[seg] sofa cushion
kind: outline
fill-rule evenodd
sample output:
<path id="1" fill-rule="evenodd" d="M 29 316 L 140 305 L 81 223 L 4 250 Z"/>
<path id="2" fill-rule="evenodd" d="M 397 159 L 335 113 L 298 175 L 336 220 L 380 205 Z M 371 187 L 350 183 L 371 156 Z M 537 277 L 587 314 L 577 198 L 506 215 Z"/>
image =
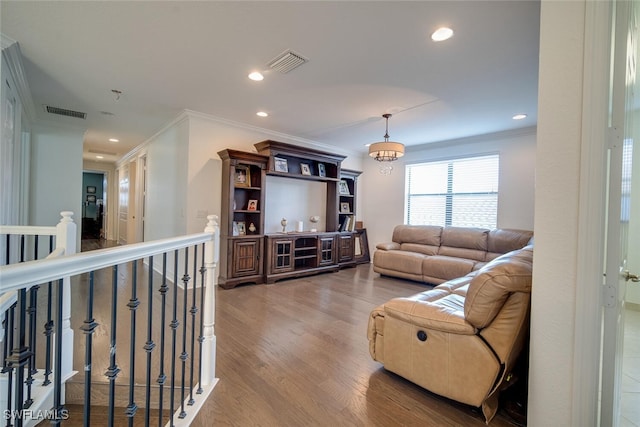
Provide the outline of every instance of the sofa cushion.
<path id="1" fill-rule="evenodd" d="M 444 289 L 438 290 L 435 289 L 406 298 L 394 298 L 383 305 L 387 316 L 395 318 L 412 325 L 432 330 L 465 335 L 474 335 L 477 331 L 472 325 L 465 320 L 463 311 L 465 298 L 459 295 L 447 293 Z"/>
<path id="2" fill-rule="evenodd" d="M 446 280 L 463 277 L 472 271 L 475 263 L 474 261 L 460 258 L 438 255 L 434 255 L 423 258 L 422 265 L 422 274 L 427 278 L 436 278 Z"/>
<path id="3" fill-rule="evenodd" d="M 393 242 L 400 243 L 412 243 L 435 246 L 440 246 L 440 240 L 442 231 L 442 227 L 438 226 L 422 225 L 399 225 L 394 228 L 392 239 Z"/>
<path id="4" fill-rule="evenodd" d="M 529 244 L 534 232 L 526 230 L 506 229 L 494 229 L 489 232 L 488 239 L 487 256 L 486 261 L 489 261 L 501 255 L 521 248 Z"/>
<path id="5" fill-rule="evenodd" d="M 529 245 L 522 249 L 510 252 L 495 259 L 479 270 L 469 284 L 464 310 L 466 320 L 477 328 L 482 329 L 491 323 L 511 293 L 516 292 L 530 293 L 532 280 L 533 246 Z"/>
<path id="6" fill-rule="evenodd" d="M 374 263 L 377 268 L 386 270 L 397 271 L 414 275 L 422 276 L 422 263 L 426 257 L 425 255 L 417 253 L 397 250 L 393 250 L 389 251 L 376 251 L 374 254 Z"/>
<path id="7" fill-rule="evenodd" d="M 443 228 L 441 240 L 441 246 L 445 247 L 462 248 L 471 249 L 481 251 L 487 251 L 487 242 L 489 230 L 487 229 L 468 227 L 455 227 L 451 226 Z"/>
<path id="8" fill-rule="evenodd" d="M 438 253 L 439 247 L 437 246 L 421 244 L 411 243 L 402 243 L 400 249 L 401 250 L 406 251 L 415 252 L 427 255 L 435 255 Z"/>

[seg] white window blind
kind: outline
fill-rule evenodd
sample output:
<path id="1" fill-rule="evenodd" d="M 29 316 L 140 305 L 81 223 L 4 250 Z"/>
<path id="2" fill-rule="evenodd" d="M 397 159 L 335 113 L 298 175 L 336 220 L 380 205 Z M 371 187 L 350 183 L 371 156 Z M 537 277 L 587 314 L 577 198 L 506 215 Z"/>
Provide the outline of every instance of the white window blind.
<path id="1" fill-rule="evenodd" d="M 499 172 L 499 154 L 475 157 L 455 159 L 411 165 L 406 166 L 406 223 L 413 225 L 465 226 L 472 227 L 495 228 L 497 224 L 497 211 Z"/>

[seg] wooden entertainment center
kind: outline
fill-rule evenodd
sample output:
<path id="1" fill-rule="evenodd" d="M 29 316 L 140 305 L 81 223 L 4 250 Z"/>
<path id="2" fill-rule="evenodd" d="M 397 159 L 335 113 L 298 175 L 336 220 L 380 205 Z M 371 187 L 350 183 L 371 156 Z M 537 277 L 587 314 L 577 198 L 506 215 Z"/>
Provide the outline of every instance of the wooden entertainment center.
<path id="1" fill-rule="evenodd" d="M 219 152 L 222 163 L 221 255 L 219 285 L 227 289 L 246 283 L 273 283 L 278 280 L 329 271 L 335 271 L 342 267 L 353 266 L 362 258 L 356 256 L 355 244 L 362 232 L 355 227 L 357 179 L 361 172 L 341 169 L 344 156 L 270 140 L 254 143 L 257 153 L 228 149 Z M 266 182 L 267 175 L 326 183 L 325 231 L 305 231 L 265 233 L 265 209 L 268 193 Z"/>

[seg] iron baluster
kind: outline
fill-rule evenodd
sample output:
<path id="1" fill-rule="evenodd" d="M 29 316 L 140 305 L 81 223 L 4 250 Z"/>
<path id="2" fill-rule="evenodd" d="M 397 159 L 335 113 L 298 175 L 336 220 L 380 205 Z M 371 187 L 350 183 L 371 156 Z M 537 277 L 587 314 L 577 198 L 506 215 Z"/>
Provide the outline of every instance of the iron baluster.
<path id="1" fill-rule="evenodd" d="M 176 355 L 177 329 L 179 325 L 179 321 L 177 319 L 177 305 L 178 293 L 177 289 L 178 275 L 178 266 L 179 254 L 178 250 L 174 250 L 174 264 L 173 287 L 173 319 L 170 324 L 172 331 L 172 347 L 171 370 L 171 380 L 170 401 L 171 427 L 174 427 L 173 416 L 175 408 L 174 406 L 175 384 L 176 377 L 175 373 L 176 363 Z"/>
<path id="2" fill-rule="evenodd" d="M 144 347 L 147 354 L 146 379 L 146 392 L 145 401 L 146 405 L 145 412 L 145 426 L 149 426 L 151 405 L 151 372 L 152 352 L 155 346 L 155 344 L 152 338 L 152 311 L 153 303 L 152 305 L 153 297 L 153 256 L 150 256 L 148 260 L 149 263 L 148 268 L 148 294 L 147 341 Z"/>
<path id="3" fill-rule="evenodd" d="M 164 360 L 165 338 L 166 305 L 166 295 L 168 290 L 167 281 L 167 252 L 163 253 L 162 270 L 162 282 L 159 290 L 161 298 L 160 344 L 160 352 L 159 356 L 160 360 L 159 369 L 159 374 L 156 382 L 159 384 L 159 402 L 158 415 L 159 419 L 158 426 L 162 427 L 163 423 L 163 412 L 164 384 L 166 380 L 166 376 L 164 372 Z"/>
<path id="4" fill-rule="evenodd" d="M 91 410 L 91 385 L 92 363 L 92 340 L 94 332 L 98 324 L 93 317 L 94 289 L 94 271 L 89 272 L 89 286 L 87 300 L 87 315 L 83 325 L 79 328 L 85 333 L 85 364 L 84 368 L 85 372 L 85 380 L 83 416 L 83 426 L 90 426 Z"/>
<path id="5" fill-rule="evenodd" d="M 37 299 L 37 291 L 39 286 L 35 285 L 28 291 L 30 304 L 27 312 L 29 319 L 29 347 L 31 353 L 27 363 L 27 369 L 28 375 L 25 384 L 27 387 L 27 397 L 25 401 L 25 408 L 29 408 L 33 402 L 32 395 L 32 387 L 34 380 L 33 375 L 37 372 L 35 360 L 36 338 Z"/>
<path id="6" fill-rule="evenodd" d="M 196 304 L 196 299 L 197 291 L 196 293 L 197 271 L 197 257 L 198 253 L 197 246 L 194 246 L 193 269 L 192 306 L 190 310 L 191 318 L 191 343 L 190 352 L 191 356 L 190 371 L 190 384 L 189 388 L 190 392 L 190 398 L 188 402 L 189 405 L 193 405 L 196 401 L 193 398 L 194 365 L 195 341 L 196 315 L 198 311 Z"/>
<path id="7" fill-rule="evenodd" d="M 205 289 L 205 274 L 206 270 L 205 265 L 205 246 L 203 243 L 202 248 L 202 252 L 200 272 L 201 282 L 201 290 L 200 305 L 201 309 L 200 316 L 200 330 L 198 339 L 199 345 L 198 368 L 198 388 L 196 394 L 203 394 L 202 383 L 202 358 L 204 337 L 203 335 L 204 313 L 205 305 L 204 301 Z"/>
<path id="8" fill-rule="evenodd" d="M 16 383 L 15 404 L 15 409 L 19 411 L 25 408 L 24 395 L 24 370 L 31 356 L 30 351 L 26 344 L 26 299 L 27 297 L 25 288 L 18 290 L 17 311 L 18 328 L 17 333 L 17 340 L 11 353 L 8 359 L 9 367 L 15 370 Z M 19 427 L 23 425 L 22 417 L 18 417 L 16 425 Z"/>
<path id="9" fill-rule="evenodd" d="M 52 372 L 51 367 L 52 339 L 53 328 L 54 324 L 52 318 L 52 310 L 53 302 L 52 298 L 53 292 L 53 282 L 49 281 L 48 284 L 47 307 L 47 321 L 44 326 L 44 330 L 43 333 L 46 338 L 45 363 L 45 368 L 43 386 L 48 386 L 51 382 L 49 377 Z"/>
<path id="10" fill-rule="evenodd" d="M 128 423 L 130 427 L 133 427 L 133 421 L 137 410 L 137 406 L 134 401 L 135 397 L 135 354 L 136 332 L 136 318 L 137 308 L 139 305 L 139 301 L 137 297 L 137 261 L 132 261 L 132 282 L 131 297 L 127 306 L 129 307 L 131 314 L 130 340 L 131 344 L 130 349 L 130 357 L 129 362 L 130 366 L 129 373 L 129 403 L 125 410 L 125 414 L 128 418 Z"/>
<path id="11" fill-rule="evenodd" d="M 187 415 L 184 407 L 185 393 L 186 363 L 189 354 L 186 351 L 186 345 L 187 333 L 186 329 L 187 313 L 188 289 L 188 284 L 190 280 L 188 273 L 188 249 L 185 247 L 184 274 L 182 278 L 183 284 L 183 308 L 182 341 L 182 351 L 180 358 L 182 362 L 181 373 L 181 412 L 178 417 L 182 419 Z"/>
<path id="12" fill-rule="evenodd" d="M 45 336 L 45 368 L 43 386 L 48 386 L 51 382 L 49 378 L 51 371 L 51 337 L 53 330 L 52 309 L 52 281 L 48 282 L 47 307 L 47 320 L 45 324 L 43 333 Z M 49 253 L 53 252 L 53 236 L 50 236 L 49 245 Z"/>
<path id="13" fill-rule="evenodd" d="M 109 395 L 108 418 L 108 426 L 114 426 L 115 394 L 115 382 L 120 370 L 116 363 L 116 342 L 117 320 L 117 284 L 118 266 L 114 265 L 112 268 L 112 293 L 111 316 L 111 329 L 110 352 L 110 365 L 108 369 L 105 373 L 109 380 Z"/>
<path id="14" fill-rule="evenodd" d="M 60 416 L 64 407 L 61 402 L 62 402 L 62 347 L 63 327 L 62 323 L 63 317 L 63 297 L 64 279 L 59 279 L 57 282 L 57 293 L 56 334 L 56 349 L 54 372 L 54 397 L 53 408 L 55 412 L 55 416 L 51 423 L 56 425 L 60 424 L 61 420 Z"/>

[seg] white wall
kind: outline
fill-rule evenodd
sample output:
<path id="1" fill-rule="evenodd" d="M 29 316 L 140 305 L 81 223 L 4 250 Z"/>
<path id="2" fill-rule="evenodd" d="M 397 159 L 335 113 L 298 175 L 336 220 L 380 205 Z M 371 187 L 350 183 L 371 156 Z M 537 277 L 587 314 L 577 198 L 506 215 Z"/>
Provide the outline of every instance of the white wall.
<path id="1" fill-rule="evenodd" d="M 316 227 L 318 231 L 326 231 L 326 203 L 327 187 L 326 183 L 292 179 L 284 177 L 268 176 L 267 181 L 268 192 L 265 204 L 265 233 L 274 233 L 282 231 L 281 221 L 283 217 L 287 219 L 286 231 L 297 231 L 298 221 L 303 221 L 303 230 L 308 231 L 314 225 L 309 221 L 309 217 L 317 215 L 321 218 Z"/>
<path id="2" fill-rule="evenodd" d="M 145 237 L 146 241 L 182 235 L 187 233 L 186 226 L 187 198 L 187 152 L 189 132 L 189 124 L 186 118 L 178 121 L 152 138 L 145 147 L 140 155 L 147 155 L 147 185 L 146 208 Z"/>
<path id="3" fill-rule="evenodd" d="M 458 157 L 494 153 L 500 153 L 500 172 L 498 214 L 498 227 L 533 230 L 536 151 L 535 128 L 528 128 L 523 130 L 478 136 L 459 140 L 428 144 L 416 147 L 408 147 L 405 156 L 394 163 L 394 169 L 390 175 L 383 175 L 378 172 L 378 163 L 368 158 L 364 161 L 364 173 L 360 183 L 361 190 L 360 195 L 362 218 L 367 231 L 370 250 L 374 250 L 377 243 L 390 241 L 394 225 L 404 224 L 405 180 L 405 164 L 416 163 Z"/>
<path id="4" fill-rule="evenodd" d="M 572 418 L 574 414 L 595 412 L 595 403 L 574 408 L 572 402 L 581 392 L 581 388 L 597 378 L 597 369 L 592 371 L 592 378 L 574 378 L 574 363 L 580 355 L 573 354 L 576 341 L 576 296 L 587 283 L 578 283 L 578 257 L 581 252 L 579 230 L 581 219 L 580 205 L 581 153 L 588 148 L 582 144 L 584 120 L 589 121 L 589 117 L 583 117 L 583 84 L 585 52 L 585 1 L 560 2 L 543 0 L 541 8 L 540 49 L 535 216 L 535 253 L 532 298 L 530 368 L 528 406 L 528 424 L 532 426 L 568 426 L 589 425 Z M 591 352 L 592 348 L 581 348 L 577 351 Z M 598 317 L 600 313 L 596 310 L 588 315 Z M 597 334 L 597 329 L 590 331 L 592 335 Z M 591 234 L 598 230 L 586 230 Z"/>
<path id="5" fill-rule="evenodd" d="M 81 220 L 82 206 L 82 178 L 83 162 L 82 158 L 83 142 L 83 131 L 39 124 L 32 128 L 32 138 L 30 174 L 30 210 L 29 225 L 48 226 L 57 224 L 60 219 L 60 212 L 70 210 L 74 212 L 74 220 L 78 225 Z M 78 226 L 78 245 L 80 241 L 80 227 Z"/>

